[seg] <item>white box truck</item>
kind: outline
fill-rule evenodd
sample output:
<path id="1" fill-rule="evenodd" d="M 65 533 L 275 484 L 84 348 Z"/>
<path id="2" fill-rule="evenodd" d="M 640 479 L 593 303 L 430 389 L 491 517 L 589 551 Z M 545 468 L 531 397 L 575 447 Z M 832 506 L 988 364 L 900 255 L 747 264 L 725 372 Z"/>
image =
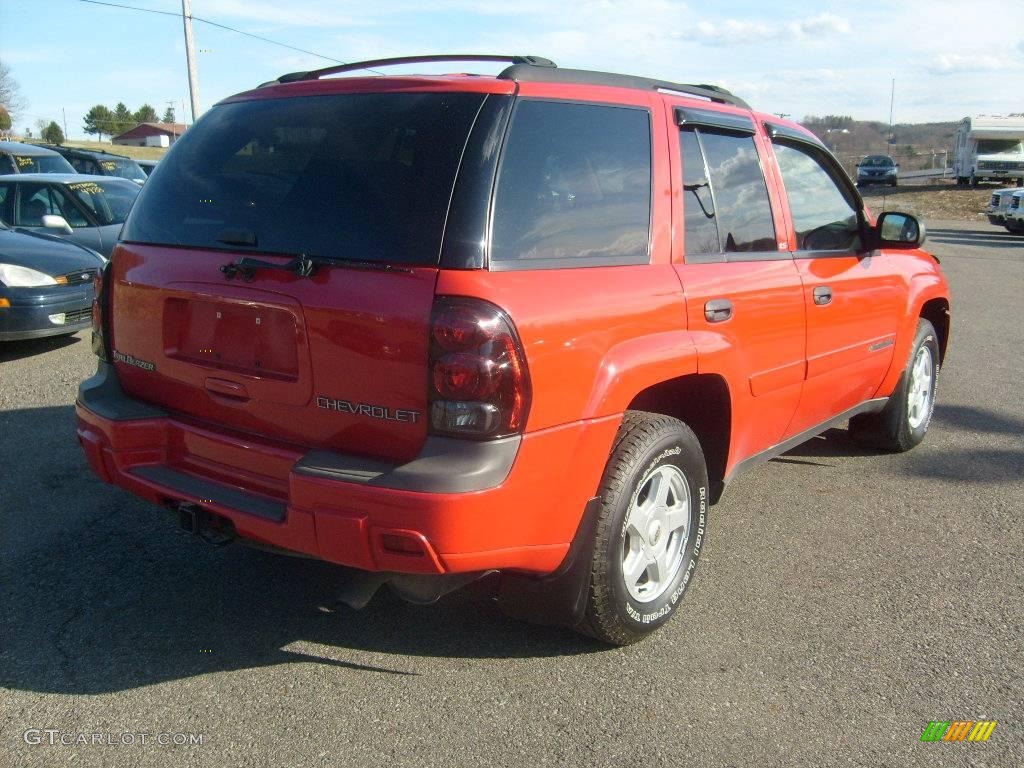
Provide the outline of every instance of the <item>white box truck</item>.
<path id="1" fill-rule="evenodd" d="M 982 180 L 1010 181 L 1015 179 L 1020 186 L 1024 186 L 1024 114 L 1014 114 L 1007 116 L 984 116 L 964 118 L 957 130 L 955 139 L 954 162 L 954 172 L 958 184 L 976 186 Z"/>

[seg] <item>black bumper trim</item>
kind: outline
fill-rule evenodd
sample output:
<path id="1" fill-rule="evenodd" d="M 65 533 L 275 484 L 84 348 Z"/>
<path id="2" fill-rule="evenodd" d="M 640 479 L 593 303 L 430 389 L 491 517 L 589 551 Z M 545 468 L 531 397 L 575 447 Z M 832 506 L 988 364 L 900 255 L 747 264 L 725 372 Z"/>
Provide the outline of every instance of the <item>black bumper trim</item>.
<path id="1" fill-rule="evenodd" d="M 77 399 L 79 404 L 102 418 L 112 421 L 124 421 L 168 417 L 167 412 L 161 409 L 133 399 L 127 396 L 120 386 L 115 370 L 111 364 L 100 361 L 96 374 L 80 384 Z"/>
<path id="2" fill-rule="evenodd" d="M 169 497 L 179 493 L 192 497 L 199 505 L 206 503 L 215 503 L 227 508 L 277 522 L 283 522 L 286 516 L 286 508 L 285 504 L 244 492 L 218 482 L 197 477 L 164 465 L 134 467 L 128 470 L 129 474 L 158 485 L 167 490 Z"/>
<path id="3" fill-rule="evenodd" d="M 428 436 L 418 456 L 402 465 L 348 454 L 319 450 L 308 451 L 292 468 L 295 473 L 337 481 L 391 489 L 427 493 L 465 493 L 485 490 L 499 486 L 509 474 L 516 458 L 522 438 L 518 436 L 489 441 L 474 441 Z M 113 365 L 100 361 L 96 375 L 81 383 L 78 394 L 78 403 L 101 418 L 113 421 L 126 421 L 170 417 L 167 411 L 129 397 L 121 388 Z"/>
<path id="4" fill-rule="evenodd" d="M 522 437 L 518 436 L 483 442 L 428 436 L 418 457 L 404 464 L 394 464 L 356 456 L 325 451 L 309 451 L 292 469 L 297 473 L 339 481 L 398 490 L 428 493 L 463 493 L 486 490 L 500 485 L 508 475 L 516 458 Z"/>

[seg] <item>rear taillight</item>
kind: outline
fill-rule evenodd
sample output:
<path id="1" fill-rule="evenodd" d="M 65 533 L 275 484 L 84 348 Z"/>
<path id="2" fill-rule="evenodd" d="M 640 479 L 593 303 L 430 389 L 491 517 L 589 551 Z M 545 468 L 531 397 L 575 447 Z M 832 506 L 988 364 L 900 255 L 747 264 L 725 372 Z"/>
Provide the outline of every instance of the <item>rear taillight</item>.
<path id="1" fill-rule="evenodd" d="M 521 343 L 510 320 L 501 309 L 483 300 L 458 297 L 439 297 L 435 302 L 432 316 L 430 350 L 430 430 L 436 434 L 484 439 L 502 437 L 523 432 L 530 406 L 530 382 Z"/>
<path id="2" fill-rule="evenodd" d="M 106 265 L 96 273 L 93 280 L 94 294 L 92 306 L 92 330 L 91 343 L 94 354 L 105 362 L 110 362 L 108 327 L 107 319 L 108 315 L 108 300 L 106 288 L 112 263 L 108 261 Z"/>

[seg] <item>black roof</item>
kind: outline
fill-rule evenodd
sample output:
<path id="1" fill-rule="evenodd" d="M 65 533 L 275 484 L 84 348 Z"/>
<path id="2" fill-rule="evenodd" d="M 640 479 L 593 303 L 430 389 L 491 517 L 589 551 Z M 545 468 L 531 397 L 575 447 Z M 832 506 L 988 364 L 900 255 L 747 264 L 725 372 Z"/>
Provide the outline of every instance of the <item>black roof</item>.
<path id="1" fill-rule="evenodd" d="M 543 82 L 608 86 L 647 90 L 660 90 L 686 94 L 750 110 L 749 104 L 719 86 L 704 84 L 695 85 L 599 71 L 558 68 L 555 63 L 542 57 L 521 55 L 505 55 L 445 54 L 439 55 L 400 57 L 356 62 L 307 71 L 288 73 L 264 85 L 273 85 L 294 82 L 313 80 L 329 75 L 360 70 L 371 70 L 375 67 L 391 66 L 416 63 L 456 62 L 463 61 L 506 62 L 512 64 L 497 75 L 498 79 L 522 82 Z"/>
<path id="2" fill-rule="evenodd" d="M 95 159 L 113 158 L 130 160 L 131 158 L 127 156 L 113 153 L 98 149 L 91 149 L 74 147 L 56 146 L 50 146 L 36 145 L 59 153 L 64 156 L 73 155 L 83 156 Z"/>

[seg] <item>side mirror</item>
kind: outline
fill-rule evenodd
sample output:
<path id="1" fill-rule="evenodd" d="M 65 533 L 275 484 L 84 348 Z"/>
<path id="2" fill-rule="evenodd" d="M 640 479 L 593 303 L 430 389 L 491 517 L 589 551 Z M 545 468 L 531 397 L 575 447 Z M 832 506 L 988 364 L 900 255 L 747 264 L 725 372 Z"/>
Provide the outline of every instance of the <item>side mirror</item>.
<path id="1" fill-rule="evenodd" d="M 893 249 L 912 249 L 921 246 L 926 238 L 925 225 L 914 216 L 910 214 L 890 211 L 881 213 L 878 217 L 875 227 L 877 247 Z"/>
<path id="2" fill-rule="evenodd" d="M 42 224 L 44 228 L 58 230 L 60 234 L 69 235 L 73 234 L 73 230 L 64 217 L 59 215 L 44 215 L 42 218 Z"/>

